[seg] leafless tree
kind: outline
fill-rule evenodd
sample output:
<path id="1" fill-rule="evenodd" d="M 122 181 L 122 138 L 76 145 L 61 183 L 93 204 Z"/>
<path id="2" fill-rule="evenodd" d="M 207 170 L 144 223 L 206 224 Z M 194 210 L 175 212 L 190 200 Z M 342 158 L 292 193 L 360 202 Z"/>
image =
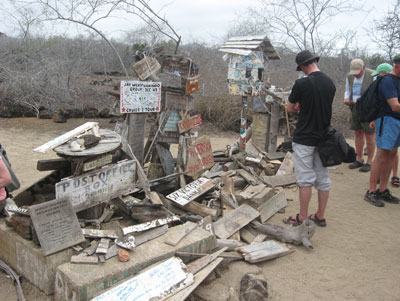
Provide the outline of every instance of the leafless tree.
<path id="1" fill-rule="evenodd" d="M 141 19 L 149 26 L 165 35 L 176 42 L 176 49 L 178 48 L 181 38 L 169 23 L 165 17 L 161 17 L 159 13 L 152 9 L 148 1 L 142 0 L 67 0 L 63 1 L 55 0 L 14 0 L 15 5 L 22 9 L 21 7 L 32 8 L 32 11 L 39 11 L 38 19 L 45 21 L 65 21 L 75 23 L 87 28 L 97 34 L 111 47 L 118 58 L 123 69 L 127 77 L 129 78 L 128 72 L 120 55 L 109 38 L 99 29 L 98 24 L 102 21 L 122 13 L 133 14 L 137 16 Z"/>
<path id="2" fill-rule="evenodd" d="M 324 38 L 320 31 L 322 26 L 331 21 L 335 16 L 360 10 L 360 7 L 355 5 L 353 1 L 347 0 L 259 0 L 262 9 L 250 8 L 251 15 L 256 16 L 260 20 L 269 24 L 270 29 L 279 36 L 280 47 L 285 46 L 292 49 L 300 50 L 309 49 L 321 55 L 333 47 L 332 41 L 338 42 L 339 34 L 329 38 Z"/>
<path id="3" fill-rule="evenodd" d="M 373 21 L 373 26 L 371 31 L 369 35 L 371 38 L 385 54 L 389 60 L 392 60 L 395 54 L 400 51 L 400 6 L 399 8 L 400 2 L 399 0 L 394 5 L 381 19 L 377 19 Z"/>

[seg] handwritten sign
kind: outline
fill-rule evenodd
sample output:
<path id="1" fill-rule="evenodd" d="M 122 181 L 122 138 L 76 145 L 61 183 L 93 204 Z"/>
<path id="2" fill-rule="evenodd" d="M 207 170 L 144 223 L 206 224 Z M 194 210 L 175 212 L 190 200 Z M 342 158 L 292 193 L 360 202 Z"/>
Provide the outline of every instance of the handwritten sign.
<path id="1" fill-rule="evenodd" d="M 203 123 L 201 114 L 197 114 L 199 115 L 196 115 L 187 119 L 183 120 L 180 122 L 178 122 L 178 124 L 179 132 L 182 133 L 201 125 Z"/>
<path id="2" fill-rule="evenodd" d="M 214 165 L 214 158 L 212 150 L 211 142 L 207 136 L 202 136 L 194 141 L 191 146 L 188 147 L 188 156 L 186 168 L 186 174 L 190 176 L 195 177 L 199 175 L 203 171 L 210 168 Z"/>
<path id="3" fill-rule="evenodd" d="M 82 242 L 85 240 L 82 233 L 77 217 L 68 198 L 62 198 L 29 207 L 29 212 L 41 246 L 44 254 L 46 256 L 67 248 Z"/>
<path id="4" fill-rule="evenodd" d="M 199 82 L 200 76 L 194 76 L 196 77 L 187 78 L 186 81 L 186 93 L 187 95 L 197 91 L 199 91 Z"/>
<path id="5" fill-rule="evenodd" d="M 186 267 L 180 258 L 173 257 L 145 271 L 139 275 L 116 286 L 110 290 L 97 297 L 92 299 L 92 301 L 111 300 L 133 300 L 137 301 L 158 300 L 163 300 L 167 297 L 172 295 L 186 287 L 194 282 L 194 277 L 192 273 L 187 272 Z"/>
<path id="6" fill-rule="evenodd" d="M 161 92 L 161 82 L 128 81 L 121 81 L 120 90 L 120 113 L 139 113 L 160 112 Z"/>
<path id="7" fill-rule="evenodd" d="M 68 197 L 71 201 L 72 205 L 76 212 L 83 210 L 99 203 L 122 195 L 126 195 L 134 191 L 134 184 L 136 173 L 136 165 L 135 161 L 131 160 L 122 162 L 93 171 L 76 177 L 63 179 L 58 183 L 56 185 L 56 198 Z"/>
<path id="8" fill-rule="evenodd" d="M 182 206 L 184 206 L 201 195 L 205 193 L 215 186 L 214 182 L 212 180 L 205 178 L 200 178 L 190 183 L 178 190 L 168 195 L 167 194 L 167 198 L 177 203 Z"/>

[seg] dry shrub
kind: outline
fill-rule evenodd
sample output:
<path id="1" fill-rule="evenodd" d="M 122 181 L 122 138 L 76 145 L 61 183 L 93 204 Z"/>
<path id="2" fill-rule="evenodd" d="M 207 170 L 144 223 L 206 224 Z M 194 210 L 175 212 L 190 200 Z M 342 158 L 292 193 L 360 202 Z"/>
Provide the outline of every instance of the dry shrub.
<path id="1" fill-rule="evenodd" d="M 240 121 L 241 103 L 239 98 L 227 95 L 225 96 L 213 97 L 197 96 L 195 100 L 195 111 L 201 114 L 204 121 L 210 122 L 216 127 L 221 130 L 235 130 L 239 129 L 240 125 Z"/>

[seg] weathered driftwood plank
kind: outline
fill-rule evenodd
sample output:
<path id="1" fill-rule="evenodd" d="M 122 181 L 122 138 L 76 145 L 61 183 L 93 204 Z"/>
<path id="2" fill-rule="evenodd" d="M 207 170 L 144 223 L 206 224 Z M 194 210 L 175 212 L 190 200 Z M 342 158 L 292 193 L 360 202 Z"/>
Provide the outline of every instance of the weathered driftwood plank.
<path id="1" fill-rule="evenodd" d="M 91 256 L 81 255 L 82 254 L 78 255 L 74 255 L 72 256 L 70 261 L 71 263 L 80 264 L 98 264 L 99 262 L 98 257 L 97 255 Z"/>
<path id="2" fill-rule="evenodd" d="M 140 224 L 126 227 L 122 229 L 124 235 L 131 233 L 138 232 L 140 232 L 165 225 L 176 221 L 180 221 L 179 217 L 174 215 L 174 216 L 164 219 L 160 219 L 154 220 L 150 222 Z"/>
<path id="3" fill-rule="evenodd" d="M 173 201 L 182 206 L 185 206 L 193 200 L 205 193 L 214 187 L 215 185 L 213 181 L 209 179 L 204 178 L 200 178 L 188 184 L 182 188 L 166 196 L 169 199 Z"/>
<path id="4" fill-rule="evenodd" d="M 83 133 L 87 131 L 92 130 L 96 136 L 99 136 L 99 126 L 97 122 L 86 122 L 86 123 L 60 136 L 59 136 L 52 140 L 34 149 L 33 151 L 37 152 L 46 153 L 48 150 L 53 149 L 58 146 Z"/>
<path id="5" fill-rule="evenodd" d="M 137 276 L 121 283 L 113 288 L 98 296 L 92 299 L 93 301 L 108 300 L 120 300 L 120 296 L 124 296 L 126 300 L 163 300 L 168 297 L 171 296 L 194 282 L 194 278 L 193 274 L 187 272 L 184 264 L 179 258 L 173 257 L 143 272 Z"/>
<path id="6" fill-rule="evenodd" d="M 96 249 L 96 254 L 106 254 L 109 247 L 110 241 L 109 239 L 105 238 L 101 238 L 101 239 Z"/>
<path id="7" fill-rule="evenodd" d="M 84 237 L 91 238 L 109 238 L 114 239 L 118 237 L 118 236 L 114 230 L 106 230 L 88 229 L 82 229 L 82 234 L 83 232 Z"/>
<path id="8" fill-rule="evenodd" d="M 215 235 L 213 226 L 212 217 L 208 215 L 209 216 L 206 216 L 198 223 L 199 227 L 209 232 L 213 235 Z"/>
<path id="9" fill-rule="evenodd" d="M 166 148 L 159 144 L 157 144 L 156 147 L 157 153 L 159 157 L 161 163 L 165 173 L 165 175 L 169 175 L 173 173 L 174 173 L 175 166 L 175 162 L 173 157 L 170 151 Z"/>
<path id="10" fill-rule="evenodd" d="M 220 255 L 224 252 L 225 252 L 227 248 L 223 248 L 211 254 L 208 254 L 194 261 L 187 265 L 187 267 L 188 271 L 194 274 L 195 274 L 206 266 L 213 261 Z"/>
<path id="11" fill-rule="evenodd" d="M 138 233 L 134 235 L 135 239 L 135 243 L 137 247 L 138 246 L 146 242 L 156 238 L 165 234 L 168 230 L 168 225 L 164 225 L 164 226 L 159 227 L 142 232 Z"/>
<path id="12" fill-rule="evenodd" d="M 263 261 L 268 260 L 282 256 L 292 253 L 294 250 L 285 245 L 279 243 L 273 240 L 268 241 L 259 243 L 255 243 L 237 248 L 236 251 L 242 254 L 245 260 L 251 263 L 255 263 Z"/>
<path id="13" fill-rule="evenodd" d="M 287 201 L 284 190 L 282 188 L 279 192 L 269 199 L 263 204 L 258 208 L 258 209 L 260 213 L 260 217 L 261 223 L 265 222 L 271 217 L 278 212 L 278 211 L 287 206 Z"/>
<path id="14" fill-rule="evenodd" d="M 269 152 L 271 153 L 267 153 L 267 159 L 272 160 L 277 160 L 284 159 L 284 158 L 286 154 L 283 152 Z"/>
<path id="15" fill-rule="evenodd" d="M 87 255 L 88 256 L 93 255 L 95 252 L 97 248 L 99 241 L 97 240 L 93 240 L 92 242 L 91 240 L 90 246 L 84 249 L 82 253 Z"/>
<path id="16" fill-rule="evenodd" d="M 293 156 L 291 152 L 287 152 L 283 161 L 276 174 L 278 176 L 285 175 L 289 175 L 294 174 L 294 163 Z"/>
<path id="17" fill-rule="evenodd" d="M 172 246 L 176 246 L 180 241 L 197 227 L 197 224 L 189 221 L 185 223 L 180 230 L 175 236 L 165 241 L 165 243 Z"/>
<path id="18" fill-rule="evenodd" d="M 117 256 L 118 254 L 119 247 L 118 246 L 114 244 L 115 245 L 113 245 L 108 249 L 106 255 L 105 253 L 105 258 L 106 260 L 111 258 Z"/>
<path id="19" fill-rule="evenodd" d="M 214 219 L 220 215 L 220 210 L 215 208 L 210 208 L 197 202 L 198 201 L 193 201 L 182 207 L 183 209 L 199 215 L 203 217 L 210 216 Z"/>
<path id="20" fill-rule="evenodd" d="M 237 170 L 238 174 L 242 177 L 250 184 L 255 186 L 261 183 L 255 178 L 255 177 L 245 170 L 241 169 Z"/>
<path id="21" fill-rule="evenodd" d="M 219 248 L 223 248 L 225 247 L 227 248 L 226 251 L 232 251 L 236 249 L 238 247 L 240 247 L 244 245 L 243 243 L 237 240 L 233 239 L 217 239 L 217 245 Z"/>
<path id="22" fill-rule="evenodd" d="M 293 173 L 292 175 L 272 176 L 264 176 L 263 179 L 266 184 L 272 187 L 284 186 L 289 185 L 296 183 L 296 177 Z"/>
<path id="23" fill-rule="evenodd" d="M 242 205 L 218 220 L 217 222 L 214 222 L 214 229 L 217 237 L 220 238 L 226 239 L 249 223 L 253 220 L 259 216 L 259 212 L 257 210 L 246 204 Z"/>
<path id="24" fill-rule="evenodd" d="M 62 169 L 70 168 L 71 164 L 70 162 L 66 160 L 61 158 L 56 158 L 58 159 L 53 159 L 41 160 L 37 161 L 37 170 L 40 171 L 44 171 Z"/>

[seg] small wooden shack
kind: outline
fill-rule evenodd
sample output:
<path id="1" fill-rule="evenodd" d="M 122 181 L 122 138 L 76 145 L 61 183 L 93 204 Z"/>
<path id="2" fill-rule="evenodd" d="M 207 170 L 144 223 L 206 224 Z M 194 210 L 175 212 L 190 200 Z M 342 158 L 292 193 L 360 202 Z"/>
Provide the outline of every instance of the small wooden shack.
<path id="1" fill-rule="evenodd" d="M 232 37 L 218 50 L 225 53 L 224 59 L 228 61 L 228 76 L 227 80 L 230 95 L 237 96 L 242 96 L 242 102 L 243 106 L 241 119 L 240 140 L 240 145 L 241 149 L 245 149 L 247 119 L 244 113 L 247 108 L 251 111 L 253 123 L 252 128 L 252 140 L 262 151 L 274 152 L 277 146 L 278 128 L 280 111 L 280 103 L 277 101 L 272 101 L 266 102 L 265 96 L 267 85 L 265 75 L 269 61 L 280 59 L 279 55 L 271 43 L 267 36 L 261 35 L 254 36 Z"/>

